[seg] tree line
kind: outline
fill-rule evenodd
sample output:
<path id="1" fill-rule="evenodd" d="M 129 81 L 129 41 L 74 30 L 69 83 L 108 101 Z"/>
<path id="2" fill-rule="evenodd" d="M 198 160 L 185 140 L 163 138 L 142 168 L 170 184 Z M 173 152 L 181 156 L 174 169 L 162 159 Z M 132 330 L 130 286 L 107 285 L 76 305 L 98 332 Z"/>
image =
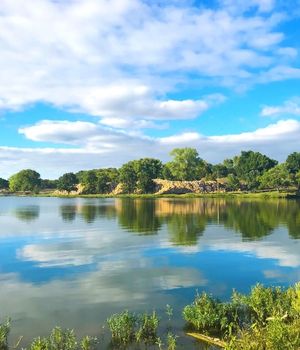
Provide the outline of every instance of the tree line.
<path id="1" fill-rule="evenodd" d="M 33 169 L 24 169 L 13 175 L 7 180 L 0 177 L 0 190 L 8 190 L 12 192 L 38 192 L 44 189 L 50 189 L 70 192 L 76 189 L 78 184 L 82 184 L 85 194 L 109 194 L 120 182 L 122 185 L 122 191 L 126 193 L 153 193 L 155 189 L 155 184 L 153 180 L 159 178 L 169 180 L 185 181 L 202 180 L 207 181 L 211 180 L 224 182 L 228 191 L 243 189 L 247 190 L 270 189 L 279 189 L 300 186 L 300 152 L 294 152 L 289 155 L 284 163 L 280 163 L 259 152 L 249 151 L 242 151 L 241 154 L 217 164 L 211 164 L 200 157 L 196 149 L 192 148 L 176 148 L 170 152 L 172 160 L 164 164 L 159 159 L 151 158 L 144 158 L 127 162 L 119 168 L 106 168 L 80 171 L 76 173 L 69 172 L 64 174 L 56 180 L 41 179 L 40 174 Z"/>

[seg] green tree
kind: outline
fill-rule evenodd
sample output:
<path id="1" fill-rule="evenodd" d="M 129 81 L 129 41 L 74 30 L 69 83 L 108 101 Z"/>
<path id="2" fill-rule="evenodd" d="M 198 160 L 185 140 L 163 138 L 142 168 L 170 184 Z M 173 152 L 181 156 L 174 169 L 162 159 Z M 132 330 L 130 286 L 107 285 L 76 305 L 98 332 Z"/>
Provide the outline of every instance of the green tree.
<path id="1" fill-rule="evenodd" d="M 261 175 L 266 171 L 276 166 L 278 162 L 264 155 L 259 152 L 247 151 L 242 151 L 240 156 L 234 158 L 235 169 L 237 174 L 239 178 L 246 181 L 249 188 L 254 188 L 258 187 L 259 183 L 258 179 L 260 175 Z"/>
<path id="2" fill-rule="evenodd" d="M 61 191 L 66 191 L 69 193 L 74 190 L 76 190 L 76 185 L 78 182 L 77 178 L 75 174 L 71 172 L 72 173 L 66 173 L 59 178 L 58 181 L 58 189 Z"/>
<path id="3" fill-rule="evenodd" d="M 232 174 L 229 174 L 227 178 L 227 186 L 228 190 L 234 191 L 240 189 L 241 185 L 239 179 L 237 178 L 238 177 Z"/>
<path id="4" fill-rule="evenodd" d="M 226 168 L 227 169 L 227 173 L 230 174 L 236 175 L 235 164 L 235 163 L 234 159 L 225 159 L 223 162 L 223 164 Z"/>
<path id="5" fill-rule="evenodd" d="M 119 179 L 123 186 L 124 191 L 128 193 L 132 193 L 136 190 L 137 182 L 137 174 L 135 168 L 135 161 L 131 161 L 127 163 L 126 163 L 120 168 L 119 173 Z"/>
<path id="6" fill-rule="evenodd" d="M 96 194 L 97 192 L 97 175 L 95 170 L 91 170 L 89 171 L 85 171 L 80 174 L 76 174 L 77 178 L 84 187 L 84 193 L 91 194 Z"/>
<path id="7" fill-rule="evenodd" d="M 41 182 L 41 188 L 44 189 L 57 189 L 58 184 L 58 180 L 52 180 L 46 179 L 42 179 Z"/>
<path id="8" fill-rule="evenodd" d="M 196 149 L 192 148 L 177 148 L 172 150 L 170 154 L 174 160 L 166 164 L 169 172 L 174 180 L 187 180 L 187 181 L 200 179 L 201 177 L 205 176 L 206 172 L 207 163 L 206 163 L 200 158 Z"/>
<path id="9" fill-rule="evenodd" d="M 223 164 L 216 164 L 211 167 L 212 174 L 212 178 L 216 179 L 226 177 L 228 174 L 228 168 Z"/>
<path id="10" fill-rule="evenodd" d="M 9 181 L 2 178 L 0 178 L 0 190 L 7 189 L 9 188 Z"/>
<path id="11" fill-rule="evenodd" d="M 288 156 L 286 162 L 286 166 L 289 172 L 293 174 L 296 174 L 300 169 L 300 152 L 294 152 Z"/>
<path id="12" fill-rule="evenodd" d="M 298 187 L 299 190 L 300 186 L 300 169 L 295 175 L 295 181 Z"/>
<path id="13" fill-rule="evenodd" d="M 9 178 L 9 189 L 14 192 L 20 191 L 25 192 L 23 191 L 39 192 L 39 191 L 41 187 L 41 181 L 40 174 L 33 170 L 29 169 L 25 169 L 13 175 Z"/>
<path id="14" fill-rule="evenodd" d="M 101 169 L 97 171 L 97 193 L 108 193 L 110 188 L 109 184 L 110 180 L 110 179 L 109 175 L 106 169 Z"/>
<path id="15" fill-rule="evenodd" d="M 280 164 L 270 169 L 262 175 L 259 179 L 261 188 L 267 188 L 271 189 L 275 188 L 279 190 L 281 188 L 286 187 L 291 185 L 292 183 L 290 176 L 290 175 L 285 164 Z"/>
<path id="16" fill-rule="evenodd" d="M 149 193 L 153 192 L 155 185 L 153 181 L 153 179 L 161 177 L 162 173 L 162 170 L 163 166 L 161 161 L 156 159 L 150 158 L 144 158 L 139 160 L 135 161 L 134 166 L 136 172 L 137 178 L 137 188 L 143 193 Z"/>

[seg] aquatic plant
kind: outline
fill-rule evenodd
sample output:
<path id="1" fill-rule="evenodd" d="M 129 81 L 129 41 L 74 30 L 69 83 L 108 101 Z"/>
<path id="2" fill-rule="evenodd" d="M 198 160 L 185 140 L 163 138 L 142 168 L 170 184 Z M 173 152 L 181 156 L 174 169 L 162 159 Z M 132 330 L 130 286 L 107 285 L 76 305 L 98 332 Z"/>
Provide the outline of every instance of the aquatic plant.
<path id="1" fill-rule="evenodd" d="M 259 284 L 253 287 L 248 295 L 244 295 L 234 292 L 230 303 L 223 303 L 204 293 L 201 295 L 196 295 L 194 302 L 184 308 L 183 315 L 189 326 L 199 331 L 209 333 L 213 335 L 217 334 L 226 341 L 226 350 L 300 350 L 300 286 L 299 283 L 287 289 L 276 287 L 265 287 Z"/>
<path id="2" fill-rule="evenodd" d="M 68 329 L 64 330 L 59 327 L 55 327 L 51 332 L 49 336 L 43 338 L 39 337 L 34 339 L 30 346 L 29 350 L 88 350 L 92 350 L 96 349 L 97 339 L 93 337 L 87 336 L 83 337 L 79 343 L 77 340 L 74 331 Z"/>
<path id="3" fill-rule="evenodd" d="M 10 330 L 10 319 L 7 319 L 4 323 L 0 324 L 0 350 L 4 350 L 8 349 L 8 337 Z"/>
<path id="4" fill-rule="evenodd" d="M 43 338 L 39 337 L 34 339 L 30 346 L 30 350 L 49 350 L 50 348 L 50 344 L 48 339 L 47 338 Z"/>
<path id="5" fill-rule="evenodd" d="M 145 313 L 139 316 L 138 319 L 138 323 L 139 327 L 137 331 L 136 332 L 136 339 L 138 342 L 142 341 L 146 343 L 150 343 L 154 344 L 157 340 L 157 331 L 159 324 L 159 319 L 155 311 L 154 311 L 150 314 Z"/>
<path id="6" fill-rule="evenodd" d="M 191 305 L 186 306 L 183 311 L 183 316 L 190 326 L 195 329 L 199 331 L 205 331 L 214 329 L 218 327 L 219 323 L 219 315 L 218 308 L 219 304 L 218 301 L 206 293 L 202 293 L 201 295 L 197 294 L 194 301 Z"/>
<path id="7" fill-rule="evenodd" d="M 96 346 L 98 342 L 98 339 L 95 337 L 85 336 L 81 341 L 81 349 L 84 350 L 92 350 L 96 349 Z"/>
<path id="8" fill-rule="evenodd" d="M 173 315 L 173 308 L 168 304 L 166 304 L 166 314 L 168 317 L 169 321 L 170 321 Z"/>
<path id="9" fill-rule="evenodd" d="M 109 318 L 107 320 L 108 325 L 111 332 L 112 340 L 113 342 L 127 344 L 133 341 L 135 333 L 136 318 L 135 315 L 134 315 L 127 310 L 120 313 L 119 313 L 113 315 Z"/>
<path id="10" fill-rule="evenodd" d="M 167 350 L 175 350 L 177 346 L 177 336 L 170 332 L 168 332 L 167 337 Z"/>

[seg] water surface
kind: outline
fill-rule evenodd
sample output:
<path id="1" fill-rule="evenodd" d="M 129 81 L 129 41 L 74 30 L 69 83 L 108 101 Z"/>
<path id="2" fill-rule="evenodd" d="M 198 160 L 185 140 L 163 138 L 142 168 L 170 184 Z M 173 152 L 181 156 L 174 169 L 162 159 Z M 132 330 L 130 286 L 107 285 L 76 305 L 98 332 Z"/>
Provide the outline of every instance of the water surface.
<path id="1" fill-rule="evenodd" d="M 45 334 L 56 325 L 75 329 L 79 335 L 88 334 L 99 334 L 107 317 L 113 313 L 126 309 L 138 312 L 155 309 L 161 314 L 163 327 L 173 327 L 179 333 L 184 325 L 181 316 L 182 307 L 192 301 L 196 290 L 210 292 L 222 299 L 228 299 L 233 288 L 247 293 L 252 285 L 259 282 L 269 285 L 290 285 L 300 280 L 300 201 L 291 200 L 158 199 L 77 199 L 14 197 L 0 197 L 0 317 L 11 316 L 13 321 L 12 339 L 24 334 L 23 346 L 32 337 Z M 167 303 L 174 307 L 174 320 L 168 323 L 164 312 Z"/>

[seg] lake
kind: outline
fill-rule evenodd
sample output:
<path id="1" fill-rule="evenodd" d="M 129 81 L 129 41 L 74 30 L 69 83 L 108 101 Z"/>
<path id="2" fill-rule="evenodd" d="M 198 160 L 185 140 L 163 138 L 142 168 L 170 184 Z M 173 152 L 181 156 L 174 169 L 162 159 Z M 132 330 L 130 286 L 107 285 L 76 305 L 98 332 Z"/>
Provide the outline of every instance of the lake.
<path id="1" fill-rule="evenodd" d="M 12 341 L 23 335 L 22 345 L 26 346 L 27 342 L 34 337 L 47 334 L 56 325 L 74 329 L 80 336 L 85 334 L 96 335 L 103 334 L 105 343 L 106 332 L 102 327 L 110 314 L 127 309 L 137 312 L 157 310 L 162 320 L 162 328 L 171 328 L 181 336 L 184 323 L 181 316 L 182 308 L 193 300 L 196 291 L 206 291 L 224 300 L 228 299 L 233 288 L 241 292 L 249 292 L 251 286 L 258 282 L 268 285 L 288 286 L 300 280 L 300 201 L 293 200 L 191 199 L 109 199 L 0 197 L 0 318 L 12 317 Z M 179 338 L 179 342 L 186 348 L 198 349 L 206 348 L 189 340 Z M 167 303 L 175 310 L 173 320 L 169 322 L 164 311 Z"/>

